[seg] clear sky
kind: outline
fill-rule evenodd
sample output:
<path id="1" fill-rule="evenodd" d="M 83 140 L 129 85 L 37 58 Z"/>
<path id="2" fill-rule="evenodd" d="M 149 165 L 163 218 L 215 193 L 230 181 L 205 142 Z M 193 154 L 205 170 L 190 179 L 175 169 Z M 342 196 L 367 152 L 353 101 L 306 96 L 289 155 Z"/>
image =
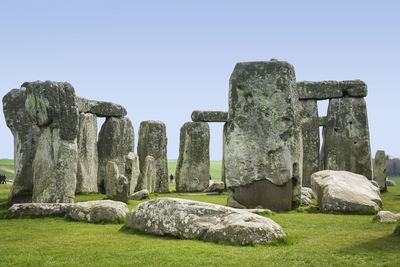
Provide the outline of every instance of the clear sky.
<path id="1" fill-rule="evenodd" d="M 400 156 L 400 144 L 398 140 L 400 95 L 399 81 L 400 69 L 400 1 L 275 1 L 207 1 L 110 1 L 53 1 L 35 1 L 1 0 L 0 5 L 0 95 L 4 96 L 11 88 L 19 88 L 24 81 L 44 80 L 67 81 L 73 85 L 78 96 L 118 103 L 126 107 L 135 129 L 135 147 L 137 143 L 137 131 L 142 120 L 161 120 L 166 124 L 168 140 L 168 158 L 178 158 L 179 144 L 179 131 L 184 122 L 189 121 L 192 110 L 228 110 L 229 79 L 236 62 L 268 60 L 272 58 L 287 61 L 294 65 L 297 79 L 310 81 L 360 79 L 368 83 L 369 93 L 367 100 L 372 151 L 373 157 L 378 148 L 393 156 Z M 0 158 L 13 158 L 13 137 L 0 114 Z M 222 125 L 214 122 L 211 126 L 211 159 L 222 159 Z"/>

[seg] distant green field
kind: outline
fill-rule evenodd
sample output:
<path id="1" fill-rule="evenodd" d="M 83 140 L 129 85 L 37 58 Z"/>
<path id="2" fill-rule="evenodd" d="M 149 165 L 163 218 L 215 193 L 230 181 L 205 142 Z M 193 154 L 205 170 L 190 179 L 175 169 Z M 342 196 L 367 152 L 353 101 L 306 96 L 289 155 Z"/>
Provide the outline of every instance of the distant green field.
<path id="1" fill-rule="evenodd" d="M 0 159 L 0 172 L 1 174 L 5 174 L 7 176 L 7 180 L 12 180 L 15 178 L 14 169 L 14 162 L 13 160 L 5 159 Z"/>
<path id="2" fill-rule="evenodd" d="M 394 177 L 388 177 L 388 179 L 393 181 L 398 185 L 400 185 L 400 177 L 398 176 Z"/>
<path id="3" fill-rule="evenodd" d="M 222 161 L 210 161 L 210 175 L 211 175 L 213 180 L 221 180 L 221 173 L 222 165 Z M 175 177 L 175 173 L 177 162 L 177 160 L 168 160 L 168 166 L 169 174 L 173 174 Z"/>

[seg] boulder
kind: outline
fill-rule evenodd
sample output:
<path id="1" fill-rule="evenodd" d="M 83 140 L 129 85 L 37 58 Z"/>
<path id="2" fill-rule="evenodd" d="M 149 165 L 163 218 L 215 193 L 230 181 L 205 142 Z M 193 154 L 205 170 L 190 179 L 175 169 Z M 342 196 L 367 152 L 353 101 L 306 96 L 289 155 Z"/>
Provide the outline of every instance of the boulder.
<path id="1" fill-rule="evenodd" d="M 179 192 L 190 192 L 203 191 L 209 186 L 210 168 L 209 150 L 210 134 L 209 124 L 205 122 L 187 122 L 180 128 L 180 140 L 179 155 L 176 170 L 176 190 Z"/>
<path id="2" fill-rule="evenodd" d="M 192 112 L 191 117 L 192 121 L 195 122 L 226 122 L 228 118 L 228 112 L 218 111 L 202 111 L 196 110 Z"/>
<path id="3" fill-rule="evenodd" d="M 372 184 L 365 176 L 345 171 L 339 171 L 325 170 L 312 174 L 312 190 L 316 193 L 320 211 L 354 212 L 361 211 L 380 210 L 382 207 L 382 201 L 381 201 L 379 188 Z"/>
<path id="4" fill-rule="evenodd" d="M 226 128 L 224 150 L 224 171 L 228 193 L 228 206 L 252 208 L 259 206 L 273 210 L 289 210 L 298 207 L 301 201 L 302 169 L 302 148 L 298 93 L 296 89 L 295 74 L 293 66 L 286 62 L 273 60 L 268 62 L 257 62 L 237 63 L 230 79 L 229 104 L 229 113 Z"/>
<path id="5" fill-rule="evenodd" d="M 282 228 L 271 219 L 244 211 L 213 204 L 182 199 L 164 198 L 153 199 L 139 204 L 128 214 L 125 226 L 128 228 L 136 229 L 141 231 L 158 235 L 170 235 L 184 239 L 201 239 L 207 241 L 221 241 L 245 245 L 246 244 L 255 244 L 269 242 L 286 235 Z"/>
<path id="6" fill-rule="evenodd" d="M 386 174 L 386 156 L 384 151 L 382 150 L 378 150 L 375 155 L 374 164 L 374 179 L 378 184 L 381 192 L 385 192 L 387 190 L 386 179 L 387 175 Z"/>
<path id="7" fill-rule="evenodd" d="M 301 205 L 305 206 L 309 206 L 314 204 L 314 201 L 313 203 L 312 198 L 316 198 L 315 194 L 312 190 L 311 188 L 306 187 L 302 187 L 301 190 L 302 195 L 301 198 Z"/>
<path id="8" fill-rule="evenodd" d="M 36 217 L 55 216 L 64 216 L 71 208 L 75 204 L 71 203 L 22 203 L 18 204 L 14 204 L 8 209 L 8 213 L 13 216 L 32 216 Z"/>
<path id="9" fill-rule="evenodd" d="M 399 214 L 395 214 L 389 211 L 379 211 L 376 216 L 376 221 L 381 222 L 395 222 L 399 220 L 400 218 L 400 212 Z"/>
<path id="10" fill-rule="evenodd" d="M 150 192 L 148 193 L 153 193 L 155 192 L 156 184 L 156 177 L 157 173 L 154 158 L 151 156 L 147 156 L 145 160 L 144 169 L 143 167 L 143 172 L 141 172 L 139 176 L 137 185 L 135 189 L 136 192 L 146 189 Z"/>
<path id="11" fill-rule="evenodd" d="M 126 155 L 134 150 L 134 130 L 131 122 L 129 118 L 125 118 L 107 117 L 100 131 L 97 145 L 98 153 L 98 174 L 97 179 L 98 189 L 100 193 L 105 193 L 105 185 L 104 181 L 106 176 L 106 165 L 108 161 L 112 161 L 116 163 L 120 174 L 124 174 L 125 172 Z"/>
<path id="12" fill-rule="evenodd" d="M 125 218 L 129 210 L 128 206 L 123 202 L 108 200 L 94 200 L 96 201 L 80 202 L 74 204 L 71 208 L 68 213 L 69 217 L 73 219 L 73 220 L 89 222 L 90 223 L 101 223 L 106 222 L 117 223 L 121 222 L 123 218 Z"/>
<path id="13" fill-rule="evenodd" d="M 98 117 L 122 117 L 127 115 L 127 111 L 126 110 L 123 106 L 109 102 L 90 100 L 84 98 L 78 97 L 77 100 L 79 112 L 86 113 L 90 113 L 94 114 Z"/>
<path id="14" fill-rule="evenodd" d="M 137 156 L 132 152 L 131 152 L 124 158 L 126 159 L 125 164 L 125 176 L 128 180 L 129 188 L 129 194 L 132 194 L 134 191 L 137 184 L 136 170 L 137 168 Z"/>
<path id="15" fill-rule="evenodd" d="M 128 197 L 131 200 L 141 200 L 149 198 L 149 191 L 146 189 L 144 189 L 139 191 L 135 193 L 134 193 Z"/>
<path id="16" fill-rule="evenodd" d="M 311 199 L 304 195 L 302 195 L 301 198 L 301 205 L 305 206 L 309 206 L 314 204 L 312 200 Z"/>
<path id="17" fill-rule="evenodd" d="M 156 182 L 154 192 L 165 193 L 169 192 L 168 172 L 167 151 L 167 145 L 166 128 L 164 123 L 160 121 L 142 121 L 139 128 L 139 135 L 138 146 L 137 151 L 139 159 L 139 165 L 141 176 L 144 172 L 145 160 L 147 156 L 151 156 L 155 159 L 156 177 Z"/>
<path id="18" fill-rule="evenodd" d="M 14 163 L 15 177 L 10 191 L 8 197 L 9 203 L 24 203 L 32 201 L 33 181 L 32 163 L 35 156 L 37 146 L 40 133 L 40 128 L 31 122 L 25 109 L 26 93 L 25 87 L 20 89 L 13 89 L 6 94 L 3 98 L 3 112 L 7 126 L 9 127 L 14 137 Z"/>
<path id="19" fill-rule="evenodd" d="M 222 193 L 224 190 L 225 186 L 223 182 L 219 181 L 212 181 L 212 182 L 203 192 L 207 193 L 208 192 L 217 192 Z"/>
<path id="20" fill-rule="evenodd" d="M 79 129 L 77 137 L 78 154 L 77 177 L 76 193 L 87 192 L 98 192 L 97 183 L 98 159 L 97 146 L 97 119 L 95 115 L 87 113 L 80 113 L 79 118 Z"/>
<path id="21" fill-rule="evenodd" d="M 396 184 L 394 181 L 390 180 L 386 180 L 386 186 L 395 186 Z"/>

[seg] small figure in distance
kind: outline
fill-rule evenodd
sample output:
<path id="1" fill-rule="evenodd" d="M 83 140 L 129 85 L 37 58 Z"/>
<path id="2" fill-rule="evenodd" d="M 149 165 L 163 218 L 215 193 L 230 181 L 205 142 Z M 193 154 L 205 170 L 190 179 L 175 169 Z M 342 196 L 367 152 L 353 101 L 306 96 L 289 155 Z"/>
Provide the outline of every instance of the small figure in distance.
<path id="1" fill-rule="evenodd" d="M 172 173 L 169 178 L 170 178 L 170 183 L 173 183 L 174 177 Z"/>

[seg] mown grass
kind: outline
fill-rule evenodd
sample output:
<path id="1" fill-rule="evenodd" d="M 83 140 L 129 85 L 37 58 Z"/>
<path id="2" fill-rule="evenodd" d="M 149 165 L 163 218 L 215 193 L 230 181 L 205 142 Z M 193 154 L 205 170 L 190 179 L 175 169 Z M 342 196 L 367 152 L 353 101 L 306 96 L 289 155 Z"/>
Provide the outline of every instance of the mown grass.
<path id="1" fill-rule="evenodd" d="M 15 178 L 14 169 L 14 162 L 13 160 L 5 159 L 0 159 L 0 172 L 1 174 L 5 174 L 7 178 L 7 180 L 12 180 Z"/>
<path id="2" fill-rule="evenodd" d="M 221 175 L 222 161 L 210 161 L 210 174 L 214 180 L 221 180 Z M 177 160 L 168 160 L 168 168 L 169 174 L 173 174 L 175 176 L 176 167 L 177 163 Z"/>

